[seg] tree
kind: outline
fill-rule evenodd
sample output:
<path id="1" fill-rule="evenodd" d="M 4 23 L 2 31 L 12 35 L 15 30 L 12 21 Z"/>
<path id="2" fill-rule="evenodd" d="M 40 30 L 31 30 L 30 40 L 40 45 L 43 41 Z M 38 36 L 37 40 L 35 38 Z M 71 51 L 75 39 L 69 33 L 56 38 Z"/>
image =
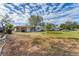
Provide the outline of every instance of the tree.
<path id="1" fill-rule="evenodd" d="M 79 24 L 77 22 L 73 22 L 73 28 L 75 28 L 79 29 Z"/>
<path id="2" fill-rule="evenodd" d="M 76 30 L 74 29 L 79 28 L 79 26 L 77 22 L 72 22 L 68 21 L 60 25 L 60 29 L 61 28 L 68 30 Z"/>
<path id="3" fill-rule="evenodd" d="M 34 29 L 35 31 L 35 27 L 38 25 L 42 25 L 41 24 L 43 20 L 43 17 L 39 16 L 36 16 L 34 15 L 30 17 L 28 21 L 29 21 L 30 27 L 31 25 Z"/>
<path id="4" fill-rule="evenodd" d="M 3 28 L 3 36 L 5 33 L 9 33 L 6 31 L 8 31 L 12 32 L 13 26 L 14 25 L 10 24 L 10 19 L 9 21 L 10 18 L 6 13 L 4 17 L 2 14 L 3 19 L 2 17 L 1 23 Z"/>
<path id="5" fill-rule="evenodd" d="M 44 29 L 48 34 L 49 32 L 52 28 L 52 24 L 47 23 L 44 28 Z"/>
<path id="6" fill-rule="evenodd" d="M 4 23 L 6 27 L 5 32 L 9 34 L 11 34 L 13 29 L 13 24 L 10 24 L 8 20 L 3 20 Z"/>
<path id="7" fill-rule="evenodd" d="M 4 15 L 0 15 L 2 16 L 1 23 L 3 31 L 2 36 L 5 34 L 5 29 L 6 31 L 5 26 L 6 26 L 4 22 L 4 21 L 8 19 L 9 17 L 6 13 L 4 17 Z"/>
<path id="8" fill-rule="evenodd" d="M 66 24 L 62 24 L 61 23 L 60 28 L 65 29 L 66 29 Z"/>

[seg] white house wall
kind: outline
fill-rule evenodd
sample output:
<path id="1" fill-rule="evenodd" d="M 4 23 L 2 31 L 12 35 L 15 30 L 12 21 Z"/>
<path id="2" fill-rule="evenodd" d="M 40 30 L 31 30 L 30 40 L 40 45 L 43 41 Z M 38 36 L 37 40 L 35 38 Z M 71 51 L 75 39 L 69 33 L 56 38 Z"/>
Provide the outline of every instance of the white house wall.
<path id="1" fill-rule="evenodd" d="M 24 31 L 26 32 L 30 32 L 30 30 L 32 29 L 28 28 Z"/>
<path id="2" fill-rule="evenodd" d="M 38 30 L 38 32 L 42 30 L 42 27 L 41 26 L 37 26 L 35 29 L 37 32 Z"/>

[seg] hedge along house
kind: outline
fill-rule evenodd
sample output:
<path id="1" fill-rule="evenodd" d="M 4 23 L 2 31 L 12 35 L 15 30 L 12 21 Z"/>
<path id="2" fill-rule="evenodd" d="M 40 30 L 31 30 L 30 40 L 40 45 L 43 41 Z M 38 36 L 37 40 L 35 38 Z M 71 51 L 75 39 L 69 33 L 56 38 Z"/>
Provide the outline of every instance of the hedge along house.
<path id="1" fill-rule="evenodd" d="M 42 31 L 42 27 L 40 26 L 33 27 L 31 26 L 16 26 L 15 29 L 16 32 L 35 32 L 33 31 L 38 32 Z M 35 29 L 34 30 L 34 28 L 35 28 Z"/>

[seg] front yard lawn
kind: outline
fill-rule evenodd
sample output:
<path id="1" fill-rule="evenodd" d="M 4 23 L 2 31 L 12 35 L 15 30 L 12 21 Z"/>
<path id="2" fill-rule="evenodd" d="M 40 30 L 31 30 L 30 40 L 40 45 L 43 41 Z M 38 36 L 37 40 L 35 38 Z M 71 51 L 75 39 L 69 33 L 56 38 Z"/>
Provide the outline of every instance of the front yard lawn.
<path id="1" fill-rule="evenodd" d="M 77 31 L 63 32 L 65 31 L 50 31 L 49 33 L 43 32 L 42 34 L 53 37 L 57 37 L 56 38 L 58 37 L 63 38 L 79 38 L 79 32 Z"/>
<path id="2" fill-rule="evenodd" d="M 65 55 L 69 55 L 67 56 L 72 55 L 79 55 L 79 40 L 75 40 L 75 38 L 79 39 L 79 35 L 78 32 L 63 32 L 59 31 L 61 32 L 55 31 L 57 32 L 53 31 L 49 33 L 49 34 L 45 32 L 34 32 L 26 33 L 20 32 L 16 32 L 10 35 L 9 36 L 5 46 L 4 47 L 3 51 L 3 55 L 15 55 L 13 56 L 20 55 L 26 55 L 24 56 L 28 55 L 29 57 L 29 55 L 34 56 L 32 55 L 39 56 L 43 56 L 41 55 L 47 56 L 47 55 L 51 56 L 52 55 L 53 56 L 62 55 L 60 56 Z M 69 37 L 71 38 L 66 38 Z"/>

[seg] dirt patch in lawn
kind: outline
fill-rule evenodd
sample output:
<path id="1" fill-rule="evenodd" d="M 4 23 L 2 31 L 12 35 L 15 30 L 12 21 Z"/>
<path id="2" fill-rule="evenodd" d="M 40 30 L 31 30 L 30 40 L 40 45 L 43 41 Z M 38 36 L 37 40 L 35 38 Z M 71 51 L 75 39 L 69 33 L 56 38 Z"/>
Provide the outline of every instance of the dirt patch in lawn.
<path id="1" fill-rule="evenodd" d="M 33 35 L 31 35 L 27 34 L 29 35 L 25 34 L 27 35 L 23 34 L 14 34 L 16 35 L 13 34 L 11 35 L 9 35 L 8 39 L 5 46 L 3 50 L 3 55 L 16 56 L 23 56 L 21 55 L 26 56 L 74 56 L 72 55 L 76 56 L 79 55 L 79 41 L 74 39 L 65 39 L 67 38 L 63 39 L 58 39 L 50 37 L 40 36 L 42 35 L 35 35 L 37 34 Z"/>

